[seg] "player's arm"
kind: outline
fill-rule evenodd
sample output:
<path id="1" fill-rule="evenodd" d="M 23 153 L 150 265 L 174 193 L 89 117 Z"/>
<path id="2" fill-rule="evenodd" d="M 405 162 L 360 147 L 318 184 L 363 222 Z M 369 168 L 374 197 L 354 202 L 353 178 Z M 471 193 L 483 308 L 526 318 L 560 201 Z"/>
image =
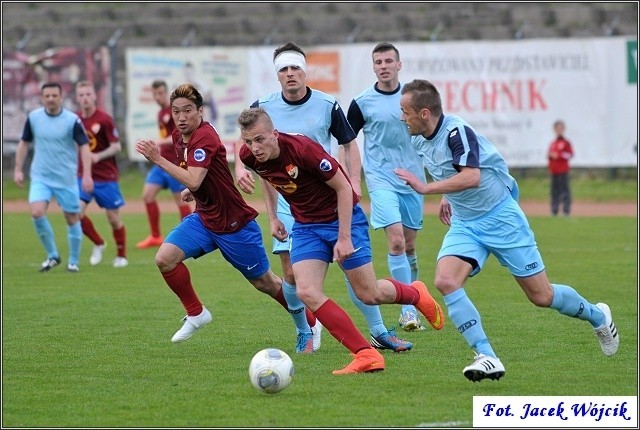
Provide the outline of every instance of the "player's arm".
<path id="1" fill-rule="evenodd" d="M 18 144 L 15 155 L 14 176 L 14 180 L 19 187 L 23 187 L 24 176 L 23 167 L 28 153 L 28 149 L 29 143 L 22 139 L 21 139 Z"/>
<path id="2" fill-rule="evenodd" d="M 79 146 L 80 153 L 80 157 L 82 161 L 82 186 L 84 191 L 88 193 L 92 193 L 94 185 L 92 175 L 92 155 L 88 142 Z"/>
<path id="3" fill-rule="evenodd" d="M 243 139 L 239 139 L 234 142 L 234 170 L 237 184 L 240 189 L 244 192 L 248 194 L 252 194 L 255 189 L 255 180 L 251 171 L 245 167 L 244 163 L 240 160 L 240 150 L 244 144 Z"/>
<path id="4" fill-rule="evenodd" d="M 344 166 L 353 187 L 353 189 L 359 198 L 362 196 L 361 183 L 361 168 L 362 166 L 360 152 L 356 141 L 355 139 L 350 142 L 342 145 L 340 145 L 339 151 L 339 161 Z"/>
<path id="5" fill-rule="evenodd" d="M 287 238 L 288 234 L 283 223 L 277 218 L 277 209 L 278 191 L 266 180 L 260 177 L 260 181 L 262 185 L 263 195 L 270 225 L 271 235 L 279 241 L 283 241 Z"/>
<path id="6" fill-rule="evenodd" d="M 405 169 L 398 168 L 394 170 L 397 176 L 403 180 L 417 192 L 421 194 L 443 194 L 461 191 L 472 188 L 478 187 L 480 183 L 480 169 L 475 167 L 461 166 L 458 173 L 444 180 L 434 181 L 427 183 L 422 182 L 415 174 Z"/>
<path id="7" fill-rule="evenodd" d="M 136 151 L 141 154 L 149 161 L 161 168 L 174 178 L 191 190 L 195 191 L 199 188 L 207 173 L 208 168 L 196 167 L 192 166 L 184 169 L 161 156 L 157 145 L 153 140 L 141 139 L 136 142 Z"/>
<path id="8" fill-rule="evenodd" d="M 116 142 L 111 142 L 107 148 L 100 152 L 92 153 L 92 158 L 94 164 L 114 156 L 121 152 L 122 147 L 120 141 Z"/>
<path id="9" fill-rule="evenodd" d="M 333 261 L 340 262 L 352 255 L 355 251 L 352 243 L 351 236 L 353 201 L 353 190 L 347 179 L 340 169 L 326 184 L 336 191 L 337 199 L 338 225 L 338 238 L 333 251 Z"/>

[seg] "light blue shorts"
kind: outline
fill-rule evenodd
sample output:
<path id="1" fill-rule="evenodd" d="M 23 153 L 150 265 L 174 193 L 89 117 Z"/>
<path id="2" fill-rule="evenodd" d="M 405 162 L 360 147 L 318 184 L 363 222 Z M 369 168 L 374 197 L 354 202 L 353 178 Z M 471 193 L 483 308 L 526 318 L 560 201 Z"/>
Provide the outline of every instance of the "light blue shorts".
<path id="1" fill-rule="evenodd" d="M 219 248 L 223 257 L 247 279 L 254 279 L 260 277 L 269 270 L 270 266 L 262 240 L 262 234 L 259 226 L 255 220 L 250 221 L 244 228 L 234 233 L 219 234 L 212 232 L 203 225 L 198 213 L 192 213 L 183 219 L 169 234 L 164 241 L 180 248 L 185 254 L 186 258 L 198 258 Z"/>
<path id="2" fill-rule="evenodd" d="M 37 180 L 31 180 L 28 199 L 29 203 L 32 203 L 42 201 L 50 202 L 53 196 L 64 212 L 69 213 L 80 213 L 80 200 L 78 187 L 62 188 L 57 188 L 51 187 Z"/>
<path id="3" fill-rule="evenodd" d="M 290 247 L 291 243 L 290 239 L 293 227 L 295 221 L 293 217 L 289 211 L 288 213 L 282 212 L 278 212 L 277 217 L 283 224 L 285 228 L 289 235 L 286 239 L 282 242 L 274 238 L 272 242 L 272 254 L 278 254 L 284 252 L 290 252 Z"/>
<path id="4" fill-rule="evenodd" d="M 339 224 L 337 220 L 330 223 L 316 223 L 310 224 L 294 223 L 291 238 L 291 264 L 304 260 L 315 259 L 331 263 L 333 259 L 333 248 L 337 241 Z M 341 267 L 346 270 L 357 268 L 372 261 L 372 255 L 368 231 L 369 225 L 365 214 L 359 204 L 353 208 L 352 218 L 351 240 L 356 252 L 342 263 Z"/>
<path id="5" fill-rule="evenodd" d="M 445 237 L 437 259 L 447 256 L 458 256 L 474 260 L 477 264 L 470 276 L 473 276 L 480 272 L 490 254 L 495 255 L 501 264 L 509 269 L 514 276 L 527 277 L 537 274 L 545 268 L 535 240 L 534 234 L 530 227 L 525 215 L 513 197 L 508 197 L 489 213 L 474 219 L 465 221 L 453 218 L 451 226 Z"/>
<path id="6" fill-rule="evenodd" d="M 78 182 L 79 193 L 81 200 L 88 204 L 89 204 L 94 197 L 97 204 L 100 208 L 110 210 L 117 209 L 125 205 L 125 201 L 121 193 L 118 182 L 114 181 L 106 182 L 94 182 L 94 190 L 92 194 L 88 194 L 82 190 L 82 181 L 79 177 Z"/>
<path id="7" fill-rule="evenodd" d="M 380 189 L 369 192 L 371 203 L 371 215 L 370 213 L 371 224 L 374 229 L 384 228 L 392 224 L 401 223 L 405 227 L 415 230 L 419 230 L 422 228 L 424 207 L 424 196 L 418 193 L 412 193 L 406 194 L 393 191 Z"/>
<path id="8" fill-rule="evenodd" d="M 145 180 L 145 183 L 149 183 L 158 185 L 164 189 L 170 189 L 174 194 L 180 192 L 186 188 L 184 185 L 174 178 L 161 168 L 154 164 L 149 171 Z"/>

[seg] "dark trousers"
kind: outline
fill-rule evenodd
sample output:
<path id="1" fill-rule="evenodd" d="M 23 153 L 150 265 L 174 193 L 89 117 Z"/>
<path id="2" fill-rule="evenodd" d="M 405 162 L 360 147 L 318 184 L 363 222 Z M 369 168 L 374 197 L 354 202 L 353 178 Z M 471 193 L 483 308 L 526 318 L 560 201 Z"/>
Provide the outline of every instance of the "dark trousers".
<path id="1" fill-rule="evenodd" d="M 557 215 L 562 202 L 562 210 L 565 215 L 569 215 L 571 207 L 571 196 L 569 178 L 568 172 L 563 174 L 551 174 L 551 211 L 553 215 Z"/>

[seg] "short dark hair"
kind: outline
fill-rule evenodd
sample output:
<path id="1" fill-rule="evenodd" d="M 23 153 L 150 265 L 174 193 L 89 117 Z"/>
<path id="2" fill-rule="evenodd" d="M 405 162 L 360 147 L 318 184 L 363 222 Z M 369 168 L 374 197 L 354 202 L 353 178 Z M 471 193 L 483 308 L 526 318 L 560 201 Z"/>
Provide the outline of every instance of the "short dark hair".
<path id="1" fill-rule="evenodd" d="M 199 109 L 204 105 L 204 101 L 202 96 L 193 84 L 182 84 L 177 87 L 170 95 L 170 102 L 172 106 L 174 100 L 178 98 L 185 98 L 195 103 L 196 107 Z"/>
<path id="2" fill-rule="evenodd" d="M 399 61 L 400 59 L 400 55 L 398 49 L 392 44 L 388 42 L 383 42 L 379 43 L 373 48 L 372 55 L 376 53 L 386 52 L 392 50 L 395 52 L 396 56 L 396 60 Z"/>
<path id="3" fill-rule="evenodd" d="M 414 79 L 414 80 L 406 84 L 402 87 L 401 94 L 411 94 L 411 107 L 415 110 L 420 110 L 425 108 L 429 109 L 434 116 L 439 117 L 443 113 L 442 108 L 442 104 L 440 95 L 436 87 L 430 82 L 426 80 Z"/>
<path id="4" fill-rule="evenodd" d="M 62 94 L 62 87 L 60 83 L 56 82 L 46 82 L 48 83 L 44 83 L 41 88 L 41 91 L 43 91 L 47 88 L 58 88 Z"/>
<path id="5" fill-rule="evenodd" d="M 274 52 L 273 56 L 273 60 L 275 60 L 277 56 L 283 52 L 290 51 L 294 51 L 298 52 L 304 56 L 306 58 L 305 52 L 297 45 L 291 42 L 289 42 L 284 45 L 275 49 Z"/>
<path id="6" fill-rule="evenodd" d="M 153 89 L 157 89 L 161 87 L 167 88 L 167 84 L 164 80 L 158 79 L 156 80 L 154 80 L 151 85 Z"/>

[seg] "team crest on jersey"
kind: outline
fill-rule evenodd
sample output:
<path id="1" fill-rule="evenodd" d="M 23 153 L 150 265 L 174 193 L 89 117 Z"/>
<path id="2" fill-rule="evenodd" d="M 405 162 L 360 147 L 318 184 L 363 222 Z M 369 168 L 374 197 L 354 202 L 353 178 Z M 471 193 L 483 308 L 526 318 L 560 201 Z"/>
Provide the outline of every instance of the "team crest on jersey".
<path id="1" fill-rule="evenodd" d="M 91 126 L 91 130 L 94 135 L 98 134 L 98 133 L 100 130 L 100 124 L 98 123 L 93 123 Z"/>
<path id="2" fill-rule="evenodd" d="M 193 156 L 195 161 L 200 162 L 204 161 L 206 157 L 206 153 L 205 152 L 202 148 L 199 148 L 194 151 Z"/>
<path id="3" fill-rule="evenodd" d="M 298 167 L 291 164 L 290 164 L 286 166 L 286 170 L 290 177 L 291 177 L 294 179 L 296 179 L 298 175 L 299 171 L 298 172 Z"/>
<path id="4" fill-rule="evenodd" d="M 332 170 L 332 166 L 330 161 L 326 159 L 322 159 L 319 165 L 320 170 L 327 172 Z"/>

